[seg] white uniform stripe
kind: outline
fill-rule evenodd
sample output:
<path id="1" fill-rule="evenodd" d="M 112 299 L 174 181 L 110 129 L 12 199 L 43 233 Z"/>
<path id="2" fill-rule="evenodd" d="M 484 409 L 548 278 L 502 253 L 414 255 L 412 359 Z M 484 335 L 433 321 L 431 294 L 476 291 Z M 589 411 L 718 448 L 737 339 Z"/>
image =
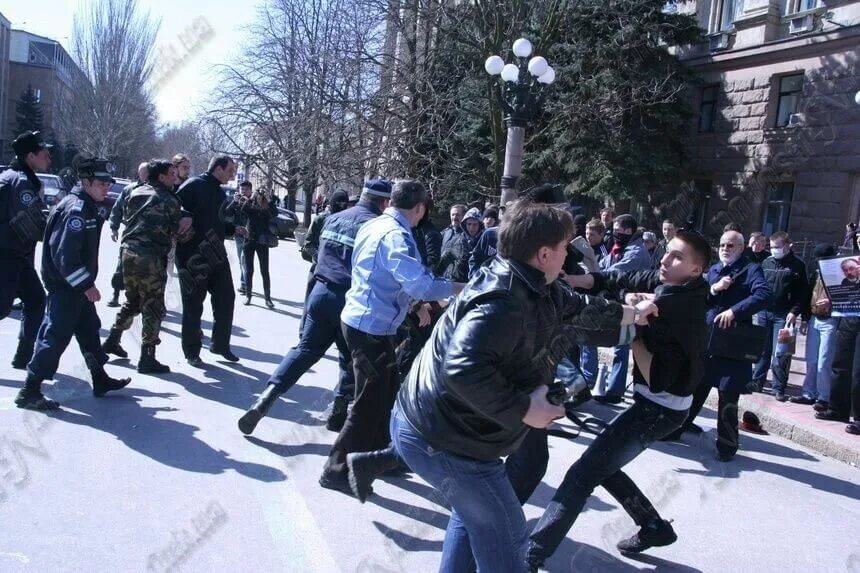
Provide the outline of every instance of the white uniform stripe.
<path id="1" fill-rule="evenodd" d="M 85 274 L 87 273 L 86 268 L 81 268 L 67 276 L 66 279 L 70 283 L 77 279 L 80 275 Z"/>

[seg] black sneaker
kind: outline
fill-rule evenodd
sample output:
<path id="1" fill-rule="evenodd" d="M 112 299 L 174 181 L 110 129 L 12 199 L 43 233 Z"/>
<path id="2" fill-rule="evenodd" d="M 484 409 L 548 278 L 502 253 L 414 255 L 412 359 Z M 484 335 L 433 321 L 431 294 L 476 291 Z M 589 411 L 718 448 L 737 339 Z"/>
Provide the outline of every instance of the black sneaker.
<path id="1" fill-rule="evenodd" d="M 39 391 L 30 392 L 22 389 L 18 394 L 14 401 L 17 407 L 19 408 L 37 411 L 51 411 L 60 409 L 60 404 L 47 398 Z"/>
<path id="2" fill-rule="evenodd" d="M 669 521 L 661 519 L 657 522 L 641 528 L 638 533 L 629 538 L 618 543 L 617 548 L 623 554 L 638 554 L 652 547 L 658 547 L 670 545 L 676 541 L 677 537 Z"/>
<path id="3" fill-rule="evenodd" d="M 796 396 L 789 399 L 791 403 L 803 405 L 814 405 L 817 401 L 807 396 Z"/>
<path id="4" fill-rule="evenodd" d="M 827 410 L 815 413 L 815 418 L 819 420 L 830 421 L 835 421 L 839 422 L 848 423 L 850 418 L 848 416 L 844 416 L 832 409 L 827 409 Z"/>
<path id="5" fill-rule="evenodd" d="M 817 412 L 823 412 L 829 409 L 829 402 L 819 400 L 818 399 L 813 406 L 813 410 Z"/>
<path id="6" fill-rule="evenodd" d="M 324 472 L 319 480 L 319 485 L 324 488 L 343 493 L 352 497 L 354 497 L 348 478 L 339 474 Z M 367 493 L 369 495 L 373 493 L 372 487 L 369 487 Z"/>
<path id="7" fill-rule="evenodd" d="M 779 402 L 785 402 L 789 399 L 787 395 L 781 392 L 776 392 L 774 396 L 775 400 Z"/>
<path id="8" fill-rule="evenodd" d="M 346 398 L 341 396 L 337 396 L 332 403 L 327 416 L 326 425 L 326 430 L 337 433 L 340 432 L 344 425 L 347 418 L 348 412 L 349 400 Z"/>
<path id="9" fill-rule="evenodd" d="M 860 435 L 860 421 L 857 421 L 850 423 L 846 426 L 845 431 L 850 434 L 855 435 Z"/>
<path id="10" fill-rule="evenodd" d="M 237 362 L 240 360 L 239 357 L 232 353 L 232 351 L 228 348 L 221 349 L 216 347 L 210 347 L 210 352 L 214 354 L 219 355 L 225 359 L 231 362 Z"/>
<path id="11" fill-rule="evenodd" d="M 696 424 L 692 423 L 687 426 L 683 427 L 685 432 L 689 432 L 695 434 L 700 434 L 704 433 L 704 429 Z"/>
<path id="12" fill-rule="evenodd" d="M 194 356 L 187 357 L 187 361 L 190 366 L 197 368 L 201 368 L 205 367 L 205 363 L 202 360 L 198 354 Z"/>
<path id="13" fill-rule="evenodd" d="M 623 402 L 623 397 L 614 395 L 599 395 L 597 396 L 593 396 L 593 400 L 598 403 L 603 404 L 619 404 Z"/>

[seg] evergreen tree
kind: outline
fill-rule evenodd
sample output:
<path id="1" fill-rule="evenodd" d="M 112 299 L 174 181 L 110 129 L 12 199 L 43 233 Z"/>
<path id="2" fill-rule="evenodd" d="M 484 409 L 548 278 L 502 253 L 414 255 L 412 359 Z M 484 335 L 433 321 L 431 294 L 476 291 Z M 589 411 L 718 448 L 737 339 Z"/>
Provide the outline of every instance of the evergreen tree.
<path id="1" fill-rule="evenodd" d="M 43 114 L 40 101 L 32 85 L 28 85 L 21 95 L 15 106 L 16 110 L 16 121 L 14 133 L 12 135 L 13 139 L 25 131 L 42 131 L 43 127 Z"/>

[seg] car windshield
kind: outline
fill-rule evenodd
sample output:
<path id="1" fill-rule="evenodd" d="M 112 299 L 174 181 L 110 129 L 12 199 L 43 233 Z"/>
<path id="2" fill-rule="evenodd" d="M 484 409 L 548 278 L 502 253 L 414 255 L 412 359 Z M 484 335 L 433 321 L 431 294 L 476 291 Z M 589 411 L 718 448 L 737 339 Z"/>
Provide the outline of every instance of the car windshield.
<path id="1" fill-rule="evenodd" d="M 59 180 L 53 177 L 39 177 L 44 187 L 44 193 L 57 193 L 60 189 Z"/>

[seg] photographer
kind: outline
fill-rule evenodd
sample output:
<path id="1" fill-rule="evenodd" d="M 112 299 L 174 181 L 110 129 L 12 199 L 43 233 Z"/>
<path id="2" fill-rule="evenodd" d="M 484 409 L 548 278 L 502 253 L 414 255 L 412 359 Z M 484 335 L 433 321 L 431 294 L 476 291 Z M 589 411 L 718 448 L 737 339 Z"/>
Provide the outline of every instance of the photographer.
<path id="1" fill-rule="evenodd" d="M 558 281 L 573 231 L 571 215 L 548 205 L 521 202 L 508 209 L 499 234 L 499 256 L 481 269 L 445 313 L 410 370 L 409 377 L 399 393 L 390 424 L 394 450 L 415 472 L 440 491 L 453 508 L 443 548 L 441 571 L 461 571 L 469 569 L 473 555 L 479 571 L 522 571 L 526 539 L 526 524 L 520 500 L 500 458 L 515 451 L 534 428 L 544 428 L 564 414 L 564 409 L 547 401 L 546 395 L 560 357 L 550 351 L 559 335 L 574 343 L 618 341 L 622 324 L 631 324 L 639 310 L 576 294 Z M 650 302 L 642 305 L 640 317 L 644 319 L 654 310 Z"/>
<path id="2" fill-rule="evenodd" d="M 244 274 L 246 279 L 245 306 L 250 305 L 253 291 L 254 255 L 260 260 L 260 270 L 263 280 L 265 303 L 268 308 L 274 308 L 274 304 L 271 299 L 271 292 L 269 268 L 269 249 L 278 245 L 277 238 L 272 232 L 270 226 L 277 217 L 277 209 L 271 201 L 268 193 L 259 190 L 254 192 L 250 199 L 242 205 L 241 211 L 247 218 L 247 235 L 243 251 Z"/>

